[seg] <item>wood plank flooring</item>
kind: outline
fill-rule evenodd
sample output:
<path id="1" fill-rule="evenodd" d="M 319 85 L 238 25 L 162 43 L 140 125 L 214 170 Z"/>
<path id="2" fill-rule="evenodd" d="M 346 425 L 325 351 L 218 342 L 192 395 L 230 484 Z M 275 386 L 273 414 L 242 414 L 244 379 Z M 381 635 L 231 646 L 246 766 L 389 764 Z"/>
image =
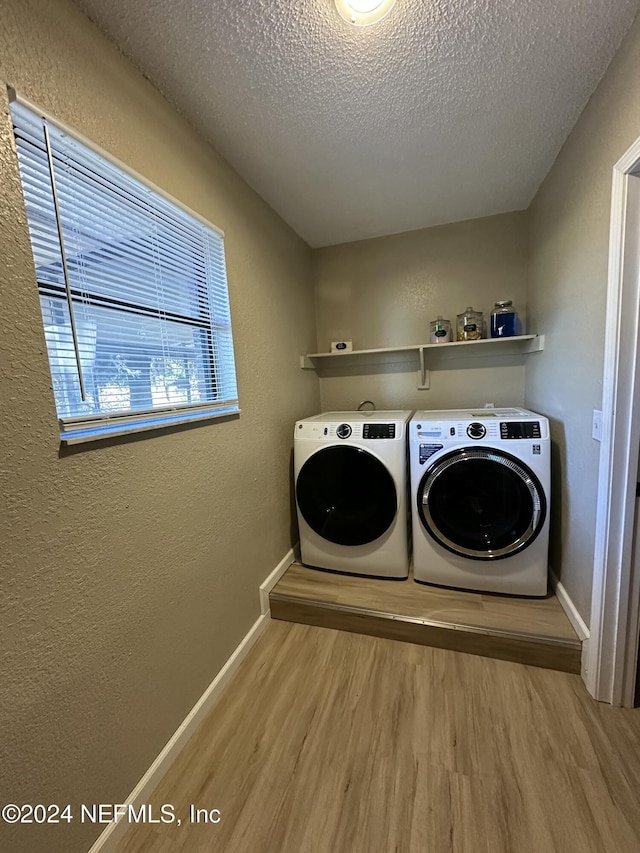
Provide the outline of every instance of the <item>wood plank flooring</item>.
<path id="1" fill-rule="evenodd" d="M 131 827 L 117 853 L 403 853 L 629 853 L 640 849 L 640 712 L 597 704 L 587 695 L 579 676 L 433 648 L 273 620 L 254 646 L 219 701 L 152 796 L 154 807 L 171 802 L 184 823 L 180 826 L 140 825 Z M 220 824 L 196 825 L 188 822 L 189 805 L 221 811 Z"/>
<path id="2" fill-rule="evenodd" d="M 522 598 L 449 589 L 415 583 L 411 578 L 406 581 L 392 581 L 318 571 L 293 562 L 270 594 L 270 605 L 273 618 L 362 633 L 556 669 L 579 674 L 581 662 L 581 643 L 554 594 L 544 598 Z"/>

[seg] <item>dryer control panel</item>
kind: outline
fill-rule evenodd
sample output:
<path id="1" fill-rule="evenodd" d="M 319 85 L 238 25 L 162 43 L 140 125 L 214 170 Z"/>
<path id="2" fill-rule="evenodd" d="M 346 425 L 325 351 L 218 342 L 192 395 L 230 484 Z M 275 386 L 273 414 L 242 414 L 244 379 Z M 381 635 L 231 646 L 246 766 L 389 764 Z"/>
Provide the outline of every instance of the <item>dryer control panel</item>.
<path id="1" fill-rule="evenodd" d="M 383 440 L 398 442 L 404 442 L 406 431 L 406 422 L 398 420 L 392 421 L 367 421 L 352 419 L 329 421 L 323 421 L 313 418 L 296 422 L 294 433 L 294 440 L 313 440 L 323 442 L 343 442 Z M 353 413 L 344 412 L 348 415 Z"/>
<path id="2" fill-rule="evenodd" d="M 363 439 L 394 439 L 396 436 L 396 432 L 395 423 L 364 423 L 363 428 Z"/>

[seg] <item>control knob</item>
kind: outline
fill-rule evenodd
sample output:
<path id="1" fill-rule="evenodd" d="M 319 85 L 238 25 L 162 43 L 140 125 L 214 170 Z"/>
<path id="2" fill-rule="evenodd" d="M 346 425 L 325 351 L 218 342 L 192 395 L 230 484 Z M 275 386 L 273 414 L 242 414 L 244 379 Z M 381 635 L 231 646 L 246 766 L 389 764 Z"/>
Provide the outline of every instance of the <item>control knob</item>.
<path id="1" fill-rule="evenodd" d="M 350 425 L 344 423 L 337 426 L 336 432 L 337 436 L 341 439 L 345 439 L 349 437 L 352 433 L 352 429 Z"/>
<path id="2" fill-rule="evenodd" d="M 467 433 L 469 437 L 476 440 L 483 438 L 486 434 L 486 427 L 482 423 L 474 422 L 469 424 L 467 428 Z"/>

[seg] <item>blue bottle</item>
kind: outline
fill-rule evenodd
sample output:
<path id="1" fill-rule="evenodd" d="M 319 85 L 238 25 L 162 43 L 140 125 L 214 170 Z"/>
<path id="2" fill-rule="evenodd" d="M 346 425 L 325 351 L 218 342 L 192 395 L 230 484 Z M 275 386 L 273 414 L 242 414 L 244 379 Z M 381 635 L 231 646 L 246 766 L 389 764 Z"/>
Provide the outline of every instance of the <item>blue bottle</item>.
<path id="1" fill-rule="evenodd" d="M 497 301 L 491 313 L 491 328 L 490 333 L 492 338 L 514 336 L 519 334 L 519 326 L 517 313 L 512 306 L 512 301 Z"/>

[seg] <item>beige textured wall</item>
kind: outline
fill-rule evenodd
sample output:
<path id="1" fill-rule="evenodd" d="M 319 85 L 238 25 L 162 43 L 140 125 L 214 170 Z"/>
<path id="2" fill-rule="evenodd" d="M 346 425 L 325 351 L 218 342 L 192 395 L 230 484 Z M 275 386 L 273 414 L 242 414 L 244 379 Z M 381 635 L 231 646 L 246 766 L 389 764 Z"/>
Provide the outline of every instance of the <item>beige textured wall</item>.
<path id="1" fill-rule="evenodd" d="M 67 0 L 2 0 L 0 34 L 0 79 L 72 126 L 225 230 L 240 400 L 241 418 L 61 454 L 26 224 L 4 94 L 0 106 L 0 251 L 2 268 L 0 326 L 0 542 L 0 800 L 21 803 L 122 802 L 259 614 L 258 586 L 292 545 L 289 472 L 293 420 L 319 411 L 317 377 L 298 368 L 298 354 L 316 346 L 309 249 L 192 130 Z M 0 823 L 0 849 L 24 853 L 81 853 L 101 829 L 76 822 L 47 830 L 33 826 L 12 830 Z"/>
<path id="2" fill-rule="evenodd" d="M 531 205 L 531 266 L 529 288 L 529 309 L 532 323 L 547 335 L 545 351 L 528 365 L 526 388 L 526 404 L 550 417 L 555 448 L 551 563 L 587 624 L 590 613 L 599 444 L 591 438 L 592 410 L 601 406 L 612 166 L 640 135 L 640 21 L 635 22 Z"/>
<path id="3" fill-rule="evenodd" d="M 351 339 L 356 349 L 429 342 L 429 322 L 439 314 L 453 321 L 469 305 L 485 312 L 486 322 L 496 299 L 511 299 L 527 327 L 526 283 L 527 275 L 527 213 L 516 212 L 369 240 L 314 250 L 318 351 L 328 351 L 332 340 Z M 379 408 L 427 408 L 477 406 L 491 401 L 498 405 L 521 405 L 524 400 L 525 356 L 487 358 L 477 350 L 454 359 L 429 351 L 431 390 L 417 391 L 417 357 L 384 367 L 322 369 L 321 392 L 323 410 L 355 408 L 362 399 L 373 399 Z"/>

